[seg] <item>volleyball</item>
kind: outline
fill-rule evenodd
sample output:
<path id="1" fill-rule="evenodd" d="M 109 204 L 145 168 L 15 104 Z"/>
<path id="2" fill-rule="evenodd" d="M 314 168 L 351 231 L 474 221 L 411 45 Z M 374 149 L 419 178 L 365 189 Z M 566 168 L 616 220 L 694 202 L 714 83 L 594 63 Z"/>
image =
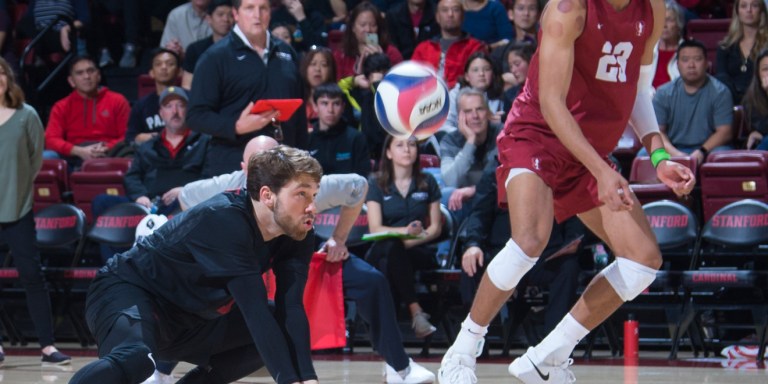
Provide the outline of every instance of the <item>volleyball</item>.
<path id="1" fill-rule="evenodd" d="M 449 95 L 447 86 L 441 78 L 428 66 L 412 61 L 405 61 L 393 67 L 384 77 L 377 88 L 375 96 L 375 113 L 383 128 L 390 134 L 399 138 L 405 138 L 413 136 L 420 140 L 426 139 L 433 134 L 444 124 L 449 112 Z"/>

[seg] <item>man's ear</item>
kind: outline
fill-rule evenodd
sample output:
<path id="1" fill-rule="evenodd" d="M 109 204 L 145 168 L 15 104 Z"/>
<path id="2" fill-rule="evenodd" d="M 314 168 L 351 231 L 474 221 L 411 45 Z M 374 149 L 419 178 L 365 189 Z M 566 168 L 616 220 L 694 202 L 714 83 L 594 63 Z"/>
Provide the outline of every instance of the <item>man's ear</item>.
<path id="1" fill-rule="evenodd" d="M 259 201 L 261 202 L 270 208 L 273 208 L 274 204 L 274 200 L 276 199 L 276 194 L 273 193 L 270 188 L 266 186 L 262 186 L 259 191 Z"/>
<path id="2" fill-rule="evenodd" d="M 67 80 L 71 88 L 75 88 L 75 85 L 73 77 L 71 75 L 67 77 Z"/>

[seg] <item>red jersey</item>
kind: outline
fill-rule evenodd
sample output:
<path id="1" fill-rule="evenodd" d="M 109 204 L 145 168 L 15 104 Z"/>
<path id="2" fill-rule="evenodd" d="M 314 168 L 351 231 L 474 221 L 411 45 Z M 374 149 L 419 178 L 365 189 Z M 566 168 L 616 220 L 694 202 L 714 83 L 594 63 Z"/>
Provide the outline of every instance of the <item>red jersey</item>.
<path id="1" fill-rule="evenodd" d="M 582 34 L 575 40 L 573 73 L 566 100 L 567 107 L 581 128 L 585 137 L 601 156 L 606 156 L 613 150 L 626 127 L 635 102 L 641 58 L 653 29 L 653 11 L 649 0 L 631 1 L 625 9 L 617 12 L 606 0 L 587 0 L 586 20 Z M 524 88 L 513 104 L 503 134 L 523 138 L 538 138 L 542 136 L 556 138 L 542 115 L 539 99 L 539 55 L 538 50 L 531 59 L 529 72 Z M 543 38 L 540 30 L 539 41 Z M 566 151 L 558 139 L 558 144 Z"/>

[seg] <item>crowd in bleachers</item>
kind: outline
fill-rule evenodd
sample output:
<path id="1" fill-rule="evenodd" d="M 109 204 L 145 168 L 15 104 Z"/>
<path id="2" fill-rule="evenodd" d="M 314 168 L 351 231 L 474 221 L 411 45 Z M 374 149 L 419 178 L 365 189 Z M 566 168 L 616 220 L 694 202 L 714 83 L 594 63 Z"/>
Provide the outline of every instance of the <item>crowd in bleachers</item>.
<path id="1" fill-rule="evenodd" d="M 481 228 L 496 216 L 486 200 L 496 192 L 483 184 L 495 165 L 495 140 L 517 95 L 523 91 L 529 65 L 537 44 L 538 20 L 546 0 L 301 0 L 243 1 L 218 0 L 90 1 L 0 0 L 0 53 L 16 72 L 45 126 L 45 159 L 35 192 L 35 212 L 57 202 L 72 202 L 84 209 L 90 222 L 118 201 L 131 201 L 172 215 L 180 189 L 186 183 L 239 170 L 246 143 L 255 136 L 268 135 L 285 144 L 309 150 L 321 163 L 326 173 L 356 173 L 369 178 L 368 215 L 371 232 L 388 230 L 430 232 L 426 240 L 385 240 L 371 247 L 367 259 L 387 276 L 397 299 L 409 308 L 415 334 L 423 338 L 435 331 L 414 290 L 415 269 L 429 270 L 447 266 L 463 270 L 467 282 L 474 281 L 505 235 Z M 768 150 L 768 14 L 764 0 L 667 2 L 666 22 L 657 48 L 654 105 L 667 151 L 681 161 L 700 169 L 701 183 L 761 180 L 757 186 L 708 206 L 707 197 L 720 193 L 709 184 L 683 203 L 706 219 L 727 203 L 747 196 L 767 202 L 768 156 L 738 152 L 725 162 L 758 163 L 757 171 L 729 181 L 707 164 L 722 150 Z M 435 136 L 420 144 L 387 136 L 374 114 L 374 91 L 388 69 L 404 60 L 417 60 L 432 66 L 450 88 L 450 115 Z M 614 153 L 616 163 L 635 186 L 642 203 L 675 196 L 658 182 L 638 138 L 628 129 Z M 135 101 L 104 85 L 104 75 L 116 67 L 148 72 L 134 79 L 150 91 Z M 575 254 L 584 247 L 584 227 L 557 227 L 549 254 Z M 302 109 L 286 120 L 272 112 L 251 115 L 252 104 L 260 99 L 303 99 Z M 442 240 L 440 199 L 459 229 L 464 221 L 472 231 L 461 238 L 459 247 L 425 245 Z M 46 97 L 36 94 L 39 83 L 63 59 L 68 65 L 57 77 L 71 87 L 46 106 Z M 134 162 L 88 177 L 88 165 L 104 158 L 127 158 Z M 576 277 L 568 275 L 550 289 L 574 290 Z M 437 155 L 439 164 L 422 169 L 418 155 Z M 42 37 L 33 54 L 21 58 L 23 50 L 40 32 Z M 418 200 L 419 214 L 400 212 L 410 199 Z M 258 28 L 267 28 L 270 32 L 266 41 L 257 40 Z M 474 289 L 469 282 L 463 302 L 470 303 Z M 557 320 L 571 303 L 557 303 Z M 558 263 L 572 267 L 574 261 L 563 257 Z M 95 191 L 83 192 L 86 185 L 95 185 Z M 406 201 L 389 200 L 392 195 L 403 197 Z M 116 200 L 100 195 L 122 195 Z"/>

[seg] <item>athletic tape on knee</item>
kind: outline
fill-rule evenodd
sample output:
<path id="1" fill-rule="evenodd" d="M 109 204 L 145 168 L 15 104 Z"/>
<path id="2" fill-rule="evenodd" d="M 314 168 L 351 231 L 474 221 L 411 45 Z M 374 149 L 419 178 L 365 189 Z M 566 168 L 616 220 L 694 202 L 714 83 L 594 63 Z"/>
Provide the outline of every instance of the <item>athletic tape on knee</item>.
<path id="1" fill-rule="evenodd" d="M 610 264 L 600 272 L 611 285 L 619 296 L 624 301 L 631 301 L 651 285 L 656 276 L 656 270 L 628 259 L 624 258 L 617 258 L 614 262 Z"/>
<path id="2" fill-rule="evenodd" d="M 496 287 L 504 291 L 509 291 L 516 287 L 524 275 L 534 266 L 538 259 L 529 257 L 521 249 L 511 238 L 505 246 L 492 260 L 487 269 L 489 278 Z"/>

